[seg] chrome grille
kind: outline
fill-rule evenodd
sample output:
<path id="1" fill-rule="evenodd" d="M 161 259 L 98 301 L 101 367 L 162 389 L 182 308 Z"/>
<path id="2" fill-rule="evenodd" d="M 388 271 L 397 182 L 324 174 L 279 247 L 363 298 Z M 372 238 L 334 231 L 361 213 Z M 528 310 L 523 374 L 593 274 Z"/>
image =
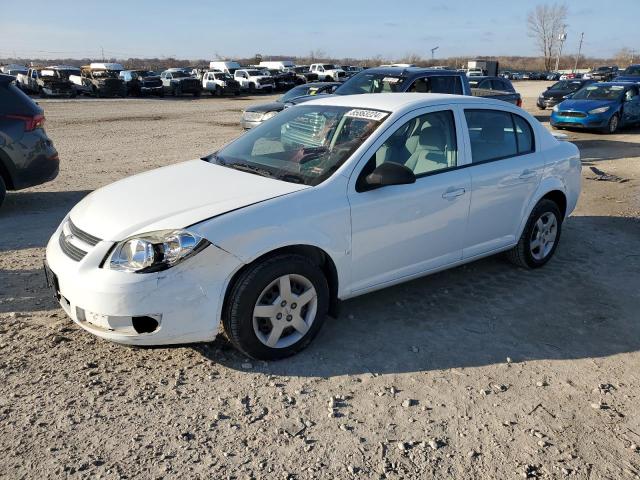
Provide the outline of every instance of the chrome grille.
<path id="1" fill-rule="evenodd" d="M 582 112 L 570 111 L 563 111 L 559 112 L 559 116 L 570 117 L 583 118 L 587 116 L 586 114 Z"/>
<path id="2" fill-rule="evenodd" d="M 94 246 L 98 244 L 101 240 L 101 239 L 91 235 L 88 233 L 81 230 L 69 219 L 68 222 L 69 228 L 72 234 L 79 239 L 90 246 Z"/>
<path id="3" fill-rule="evenodd" d="M 88 253 L 73 245 L 67 240 L 67 235 L 66 237 L 63 231 L 59 238 L 59 243 L 62 250 L 67 256 L 76 261 L 81 261 Z"/>

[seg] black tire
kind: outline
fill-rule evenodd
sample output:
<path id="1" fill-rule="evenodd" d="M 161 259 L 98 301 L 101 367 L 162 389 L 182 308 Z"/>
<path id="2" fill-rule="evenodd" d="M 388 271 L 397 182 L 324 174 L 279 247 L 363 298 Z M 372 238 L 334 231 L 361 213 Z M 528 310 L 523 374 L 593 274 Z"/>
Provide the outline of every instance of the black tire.
<path id="1" fill-rule="evenodd" d="M 240 276 L 232 286 L 226 302 L 222 320 L 225 333 L 233 345 L 244 354 L 253 358 L 265 360 L 275 360 L 290 356 L 300 351 L 309 345 L 320 329 L 326 318 L 329 302 L 329 290 L 327 281 L 321 269 L 308 258 L 297 254 L 281 254 L 276 255 L 249 267 Z M 317 295 L 317 306 L 316 315 L 308 331 L 297 341 L 291 345 L 283 348 L 273 348 L 266 345 L 259 339 L 254 330 L 253 321 L 253 310 L 262 292 L 269 284 L 283 275 L 297 275 L 305 277 L 315 288 Z"/>
<path id="2" fill-rule="evenodd" d="M 198 91 L 193 92 L 193 96 L 196 97 L 200 97 L 201 95 L 201 91 L 198 90 Z"/>
<path id="3" fill-rule="evenodd" d="M 6 196 L 6 186 L 3 178 L 0 175 L 0 205 L 1 207 L 3 203 Z"/>
<path id="4" fill-rule="evenodd" d="M 180 85 L 178 84 L 174 86 L 173 91 L 173 96 L 177 97 L 181 95 L 182 94 Z"/>
<path id="5" fill-rule="evenodd" d="M 255 91 L 255 85 L 252 81 L 248 86 L 249 92 L 254 93 Z"/>
<path id="6" fill-rule="evenodd" d="M 234 92 L 235 96 L 239 96 L 240 94 L 240 90 L 238 90 Z"/>
<path id="7" fill-rule="evenodd" d="M 619 113 L 615 113 L 610 119 L 606 126 L 603 129 L 603 133 L 608 134 L 614 134 L 618 130 L 620 121 L 620 118 L 618 114 Z"/>
<path id="8" fill-rule="evenodd" d="M 510 250 L 505 252 L 507 259 L 516 265 L 525 268 L 532 269 L 541 267 L 547 263 L 555 253 L 561 237 L 562 219 L 561 213 L 557 204 L 551 200 L 547 199 L 541 199 L 533 209 L 517 245 Z M 542 217 L 550 212 L 555 216 L 557 223 L 555 240 L 553 245 L 549 252 L 541 259 L 537 259 L 533 256 L 531 248 L 531 242 L 537 228 L 536 223 Z"/>

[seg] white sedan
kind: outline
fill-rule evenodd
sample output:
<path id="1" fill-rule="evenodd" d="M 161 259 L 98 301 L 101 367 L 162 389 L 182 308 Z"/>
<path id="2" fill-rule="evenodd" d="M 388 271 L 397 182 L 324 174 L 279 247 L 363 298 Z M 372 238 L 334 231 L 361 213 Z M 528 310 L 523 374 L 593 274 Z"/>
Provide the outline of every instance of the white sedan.
<path id="1" fill-rule="evenodd" d="M 503 102 L 479 98 L 436 94 L 394 93 L 323 98 L 287 109 L 209 156 L 136 175 L 97 190 L 77 204 L 54 233 L 46 249 L 46 274 L 64 310 L 79 326 L 100 337 L 125 344 L 152 345 L 210 341 L 218 334 L 220 321 L 234 346 L 249 356 L 262 359 L 282 358 L 303 349 L 317 334 L 327 314 L 335 313 L 339 301 L 501 252 L 523 268 L 541 267 L 552 257 L 558 245 L 563 221 L 574 210 L 581 188 L 581 164 L 578 149 L 569 142 L 557 140 L 526 111 Z"/>

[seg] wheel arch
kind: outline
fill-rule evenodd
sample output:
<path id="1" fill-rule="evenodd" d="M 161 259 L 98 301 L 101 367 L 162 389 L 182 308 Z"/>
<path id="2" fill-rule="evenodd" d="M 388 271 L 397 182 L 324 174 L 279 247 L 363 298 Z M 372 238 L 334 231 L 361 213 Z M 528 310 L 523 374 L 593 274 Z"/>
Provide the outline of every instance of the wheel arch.
<path id="1" fill-rule="evenodd" d="M 223 299 L 221 304 L 220 315 L 225 313 L 228 303 L 230 293 L 239 277 L 250 267 L 271 257 L 282 254 L 296 254 L 309 258 L 320 267 L 327 280 L 330 295 L 329 302 L 329 314 L 335 317 L 337 316 L 339 307 L 338 292 L 339 282 L 338 271 L 334 259 L 324 250 L 316 246 L 307 244 L 296 244 L 279 247 L 261 254 L 250 261 L 244 264 L 234 272 L 226 283 L 224 290 Z"/>
<path id="2" fill-rule="evenodd" d="M 3 180 L 6 186 L 7 190 L 14 190 L 15 186 L 11 172 L 7 165 L 10 162 L 5 153 L 0 150 L 0 176 Z"/>
<path id="3" fill-rule="evenodd" d="M 547 178 L 541 183 L 523 215 L 516 239 L 520 238 L 527 223 L 528 219 L 536 205 L 543 199 L 549 199 L 555 202 L 561 211 L 563 222 L 567 215 L 568 199 L 566 185 L 558 178 Z"/>

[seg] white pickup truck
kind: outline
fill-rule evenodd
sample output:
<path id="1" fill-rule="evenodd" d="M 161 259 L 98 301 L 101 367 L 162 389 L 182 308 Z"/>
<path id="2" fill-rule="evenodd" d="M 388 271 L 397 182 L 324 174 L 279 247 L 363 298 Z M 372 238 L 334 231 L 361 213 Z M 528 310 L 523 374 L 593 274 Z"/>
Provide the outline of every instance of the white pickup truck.
<path id="1" fill-rule="evenodd" d="M 248 90 L 252 92 L 257 90 L 271 92 L 275 89 L 274 78 L 264 71 L 266 70 L 253 69 L 239 69 L 235 71 L 234 78 L 240 85 L 240 89 Z"/>
<path id="2" fill-rule="evenodd" d="M 202 80 L 202 86 L 204 90 L 210 92 L 211 95 L 218 95 L 220 96 L 226 93 L 232 93 L 235 95 L 240 95 L 240 85 L 229 73 L 218 71 L 207 71 L 203 73 Z"/>
<path id="3" fill-rule="evenodd" d="M 318 75 L 318 81 L 343 81 L 347 79 L 347 73 L 341 68 L 335 65 L 331 64 L 321 64 L 312 64 L 310 67 L 310 73 Z"/>

